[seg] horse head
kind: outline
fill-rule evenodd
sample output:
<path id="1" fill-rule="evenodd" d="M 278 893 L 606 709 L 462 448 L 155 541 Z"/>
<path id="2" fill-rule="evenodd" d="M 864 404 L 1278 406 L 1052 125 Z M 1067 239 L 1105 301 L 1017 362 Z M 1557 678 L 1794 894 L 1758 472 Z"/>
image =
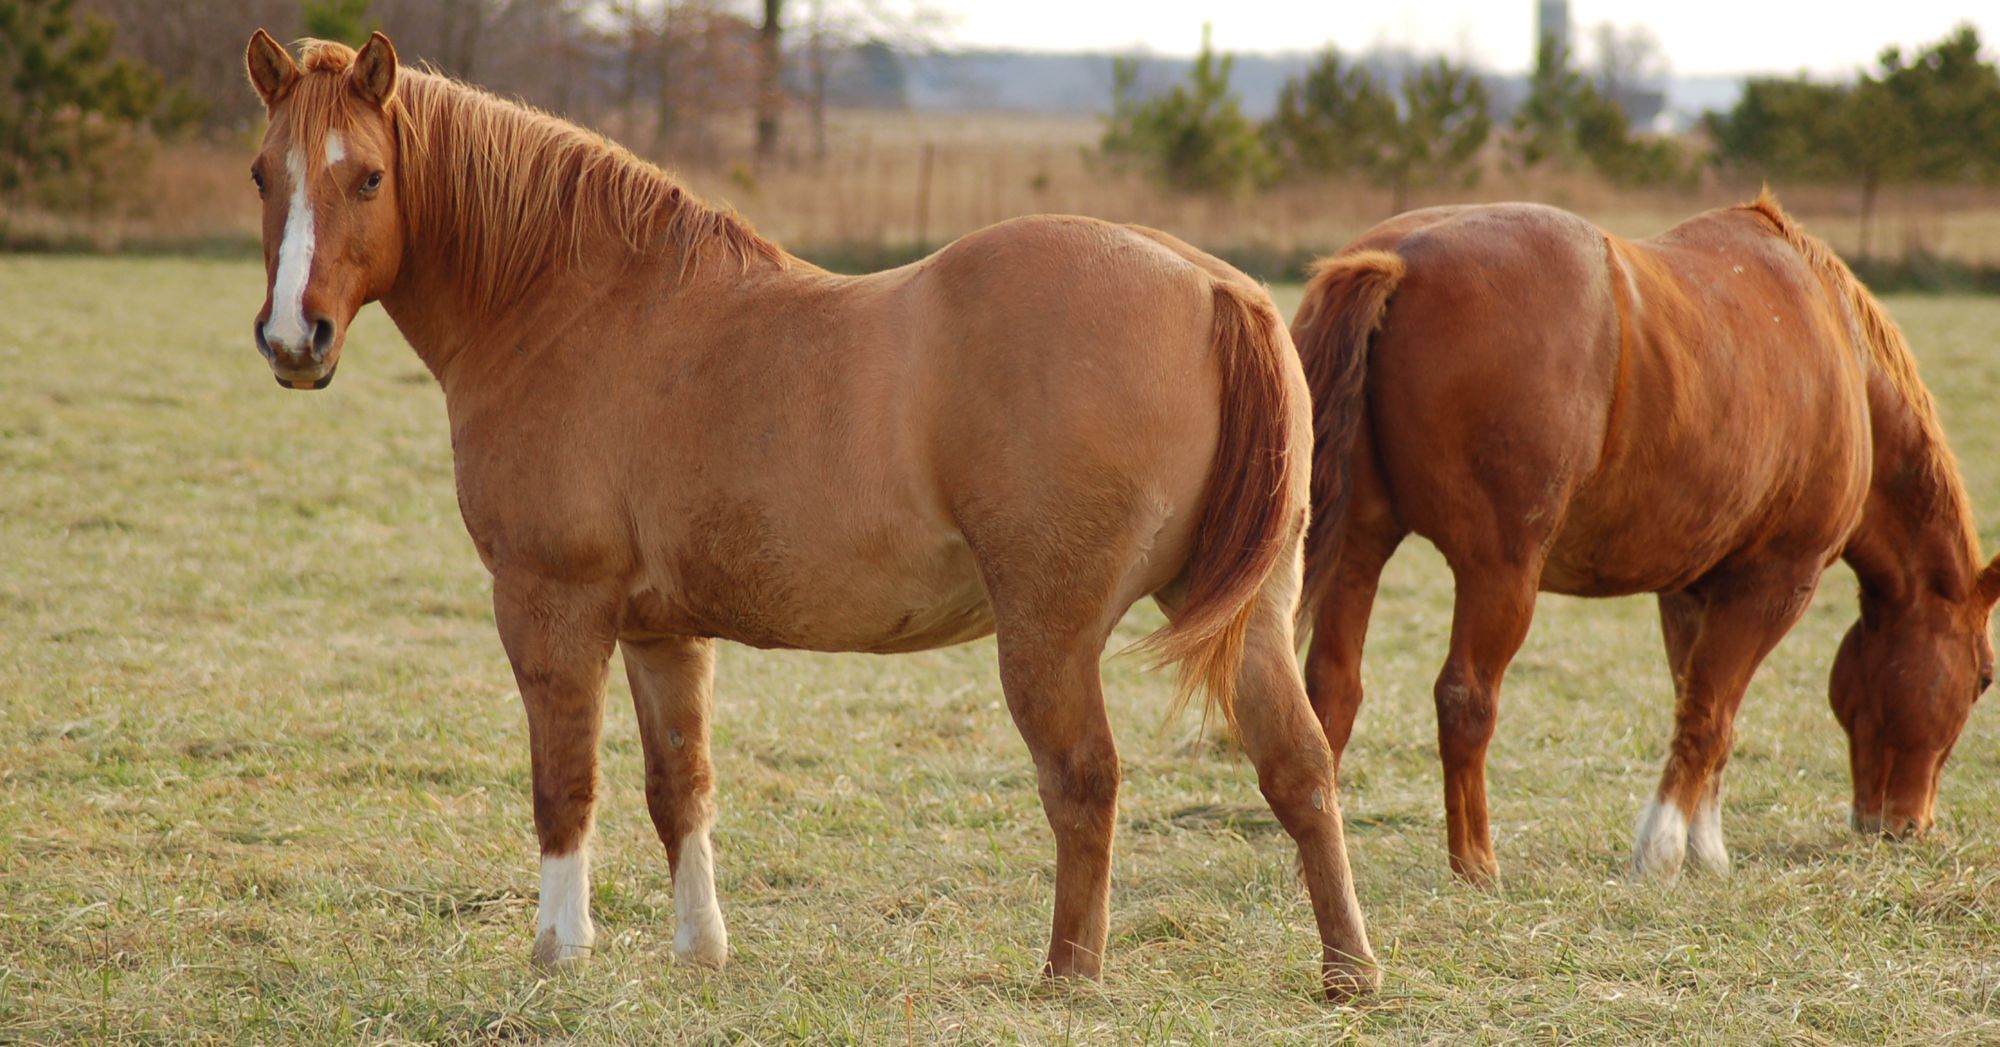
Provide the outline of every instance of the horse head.
<path id="1" fill-rule="evenodd" d="M 397 56 L 388 38 L 376 32 L 358 53 L 340 44 L 313 42 L 306 47 L 304 66 L 261 28 L 252 36 L 245 56 L 250 80 L 266 107 L 270 122 L 251 172 L 262 202 L 262 242 L 267 274 L 267 297 L 254 323 L 255 342 L 282 387 L 323 389 L 333 378 L 349 322 L 361 306 L 385 294 L 395 281 L 403 250 L 404 226 L 398 202 Z"/>

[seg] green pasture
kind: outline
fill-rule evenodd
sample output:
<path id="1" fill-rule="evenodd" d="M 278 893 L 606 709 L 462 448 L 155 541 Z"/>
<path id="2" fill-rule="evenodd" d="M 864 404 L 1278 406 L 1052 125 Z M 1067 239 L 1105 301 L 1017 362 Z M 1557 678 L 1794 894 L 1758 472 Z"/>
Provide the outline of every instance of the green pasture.
<path id="1" fill-rule="evenodd" d="M 668 868 L 643 806 L 639 749 L 621 672 L 614 675 L 596 853 L 597 954 L 585 970 L 544 979 L 527 965 L 537 885 L 524 718 L 492 625 L 486 577 L 457 520 L 442 397 L 378 309 L 360 318 L 333 388 L 312 396 L 277 389 L 248 337 L 264 285 L 254 262 L 0 257 L 0 1042 L 1330 1043 L 2000 1043 L 2000 709 L 1979 707 L 1946 775 L 1936 832 L 1908 846 L 1850 836 L 1845 739 L 1825 706 L 1824 673 L 1853 611 L 1852 578 L 1840 567 L 1752 687 L 1726 789 L 1725 825 L 1737 872 L 1646 887 L 1622 881 L 1632 824 L 1665 755 L 1672 704 L 1651 601 L 1548 598 L 1508 682 L 1489 768 L 1503 883 L 1488 892 L 1454 883 L 1445 866 L 1430 690 L 1449 624 L 1450 578 L 1430 549 L 1414 541 L 1389 568 L 1366 666 L 1370 695 L 1344 766 L 1350 853 L 1387 984 L 1357 1010 L 1314 1000 L 1317 943 L 1290 849 L 1239 756 L 1198 736 L 1195 716 L 1164 723 L 1173 682 L 1124 657 L 1104 665 L 1125 764 L 1107 975 L 1102 985 L 1045 984 L 1037 975 L 1051 905 L 1053 854 L 1027 755 L 1001 703 L 991 642 L 898 658 L 724 650 L 717 687 L 718 883 L 735 953 L 720 974 L 675 966 Z M 1895 298 L 1965 466 L 1988 542 L 2000 535 L 2000 298 Z M 1158 620 L 1146 606 L 1119 633 L 1135 639 Z"/>

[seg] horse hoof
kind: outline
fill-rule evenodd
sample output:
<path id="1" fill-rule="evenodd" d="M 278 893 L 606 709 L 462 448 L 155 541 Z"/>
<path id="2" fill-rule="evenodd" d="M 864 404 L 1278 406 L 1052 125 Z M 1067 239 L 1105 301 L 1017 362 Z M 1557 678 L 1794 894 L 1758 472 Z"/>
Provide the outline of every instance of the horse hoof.
<path id="1" fill-rule="evenodd" d="M 1498 872 L 1497 859 L 1492 858 L 1474 859 L 1461 859 L 1455 856 L 1451 860 L 1452 871 L 1458 879 L 1470 886 L 1481 889 L 1490 890 L 1498 887 Z"/>
<path id="2" fill-rule="evenodd" d="M 725 966 L 728 955 L 728 941 L 725 929 L 718 918 L 712 925 L 704 925 L 691 930 L 683 929 L 677 930 L 674 943 L 674 950 L 677 962 L 693 964 L 702 967 L 719 970 Z"/>
<path id="3" fill-rule="evenodd" d="M 1648 804 L 1641 817 L 1636 835 L 1630 874 L 1632 880 L 1670 884 L 1677 879 L 1686 856 L 1688 837 L 1688 823 L 1679 808 L 1670 803 L 1663 804 L 1656 801 Z"/>
<path id="4" fill-rule="evenodd" d="M 591 953 L 591 945 L 564 945 L 559 942 L 554 928 L 547 928 L 539 935 L 534 944 L 531 954 L 531 963 L 536 969 L 546 972 L 553 972 L 580 967 Z"/>
<path id="5" fill-rule="evenodd" d="M 1381 988 L 1382 974 L 1372 955 L 1357 958 L 1342 957 L 1324 960 L 1322 966 L 1322 987 L 1325 997 L 1330 1003 L 1344 1004 L 1375 994 Z"/>

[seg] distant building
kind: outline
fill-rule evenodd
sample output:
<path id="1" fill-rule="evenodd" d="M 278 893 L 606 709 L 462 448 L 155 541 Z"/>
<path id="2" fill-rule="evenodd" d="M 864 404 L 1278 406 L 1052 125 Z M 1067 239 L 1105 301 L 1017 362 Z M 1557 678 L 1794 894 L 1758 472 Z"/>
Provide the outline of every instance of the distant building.
<path id="1" fill-rule="evenodd" d="M 1530 68 L 1535 68 L 1538 64 L 1543 43 L 1552 39 L 1555 53 L 1559 59 L 1569 52 L 1571 46 L 1569 8 L 1568 0 L 1537 0 L 1537 20 L 1536 53 L 1530 56 Z"/>

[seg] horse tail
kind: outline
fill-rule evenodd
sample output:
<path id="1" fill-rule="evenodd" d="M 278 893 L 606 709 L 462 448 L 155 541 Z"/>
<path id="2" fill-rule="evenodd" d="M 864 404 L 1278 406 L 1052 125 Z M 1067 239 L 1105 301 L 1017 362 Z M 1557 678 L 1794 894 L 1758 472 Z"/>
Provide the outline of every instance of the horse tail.
<path id="1" fill-rule="evenodd" d="M 1312 516 L 1306 536 L 1304 579 L 1298 612 L 1299 635 L 1303 640 L 1331 581 L 1351 492 L 1351 455 L 1366 408 L 1366 379 L 1371 339 L 1381 325 L 1388 302 L 1407 270 L 1403 259 L 1387 251 L 1369 250 L 1323 258 L 1312 267 L 1307 290 L 1293 329 L 1314 406 L 1314 453 L 1311 477 Z"/>
<path id="2" fill-rule="evenodd" d="M 1295 437 L 1294 357 L 1282 318 L 1267 297 L 1242 286 L 1219 282 L 1214 285 L 1211 342 L 1221 365 L 1222 399 L 1217 447 L 1184 573 L 1185 591 L 1169 625 L 1142 643 L 1163 663 L 1177 663 L 1182 671 L 1179 693 L 1173 708 L 1176 715 L 1198 688 L 1206 694 L 1205 716 L 1218 711 L 1234 730 L 1234 691 L 1244 656 L 1247 631 L 1260 591 L 1295 537 L 1307 494 L 1294 480 L 1296 456 L 1307 451 Z"/>

